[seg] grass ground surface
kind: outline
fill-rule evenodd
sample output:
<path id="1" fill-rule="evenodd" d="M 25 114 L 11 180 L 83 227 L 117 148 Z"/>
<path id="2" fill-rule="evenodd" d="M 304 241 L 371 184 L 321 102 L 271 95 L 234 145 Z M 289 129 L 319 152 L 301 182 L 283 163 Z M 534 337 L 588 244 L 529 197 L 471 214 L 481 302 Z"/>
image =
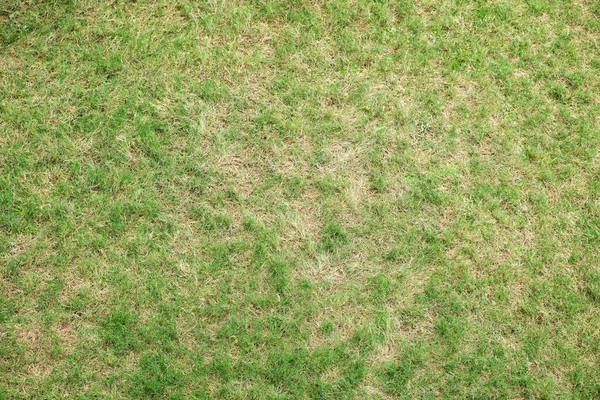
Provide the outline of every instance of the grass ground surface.
<path id="1" fill-rule="evenodd" d="M 403 1 L 187 1 L 0 0 L 0 398 L 314 399 L 469 398 L 600 398 L 600 2 L 583 0 Z"/>

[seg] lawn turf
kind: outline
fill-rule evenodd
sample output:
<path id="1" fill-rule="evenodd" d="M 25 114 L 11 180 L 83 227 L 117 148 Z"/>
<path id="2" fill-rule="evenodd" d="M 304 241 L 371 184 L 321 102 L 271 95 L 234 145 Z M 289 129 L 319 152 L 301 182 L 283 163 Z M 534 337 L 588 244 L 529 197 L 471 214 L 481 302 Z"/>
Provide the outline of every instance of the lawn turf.
<path id="1" fill-rule="evenodd" d="M 600 399 L 600 3 L 596 0 L 392 1 L 150 0 L 0 0 L 0 399 L 174 399 L 195 398 L 248 399 L 536 398 Z"/>

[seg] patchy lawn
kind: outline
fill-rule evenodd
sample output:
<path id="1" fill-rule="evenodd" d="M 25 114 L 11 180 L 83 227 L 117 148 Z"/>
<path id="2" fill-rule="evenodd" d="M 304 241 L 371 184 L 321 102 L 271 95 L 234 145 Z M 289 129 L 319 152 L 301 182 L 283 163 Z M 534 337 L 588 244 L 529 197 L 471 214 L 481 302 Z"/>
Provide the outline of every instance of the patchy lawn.
<path id="1" fill-rule="evenodd" d="M 331 1 L 51 0 L 0 0 L 0 398 L 313 399 L 472 398 L 600 398 L 600 5 L 598 1 L 335 0 Z"/>

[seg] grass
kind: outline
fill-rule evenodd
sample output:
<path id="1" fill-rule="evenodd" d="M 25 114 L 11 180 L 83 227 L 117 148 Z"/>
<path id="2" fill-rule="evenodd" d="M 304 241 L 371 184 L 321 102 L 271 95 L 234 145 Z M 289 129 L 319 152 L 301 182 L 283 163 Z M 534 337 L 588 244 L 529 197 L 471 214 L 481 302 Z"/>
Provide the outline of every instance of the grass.
<path id="1" fill-rule="evenodd" d="M 298 0 L 170 1 L 2 0 L 0 12 L 0 398 L 154 398 L 158 399 L 531 398 L 599 399 L 600 395 L 600 3 L 593 1 L 336 0 L 324 2 Z"/>

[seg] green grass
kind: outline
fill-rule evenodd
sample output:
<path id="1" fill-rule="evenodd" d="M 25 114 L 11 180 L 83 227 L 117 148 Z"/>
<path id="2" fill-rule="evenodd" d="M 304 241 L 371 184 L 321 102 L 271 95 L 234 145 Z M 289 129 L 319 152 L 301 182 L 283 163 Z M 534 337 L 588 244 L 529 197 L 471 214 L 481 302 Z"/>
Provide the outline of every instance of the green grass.
<path id="1" fill-rule="evenodd" d="M 1 0 L 0 5 L 0 398 L 280 399 L 505 398 L 600 399 L 600 4 L 597 0 L 397 1 L 339 0 L 320 2 L 299 0 L 195 1 Z"/>

